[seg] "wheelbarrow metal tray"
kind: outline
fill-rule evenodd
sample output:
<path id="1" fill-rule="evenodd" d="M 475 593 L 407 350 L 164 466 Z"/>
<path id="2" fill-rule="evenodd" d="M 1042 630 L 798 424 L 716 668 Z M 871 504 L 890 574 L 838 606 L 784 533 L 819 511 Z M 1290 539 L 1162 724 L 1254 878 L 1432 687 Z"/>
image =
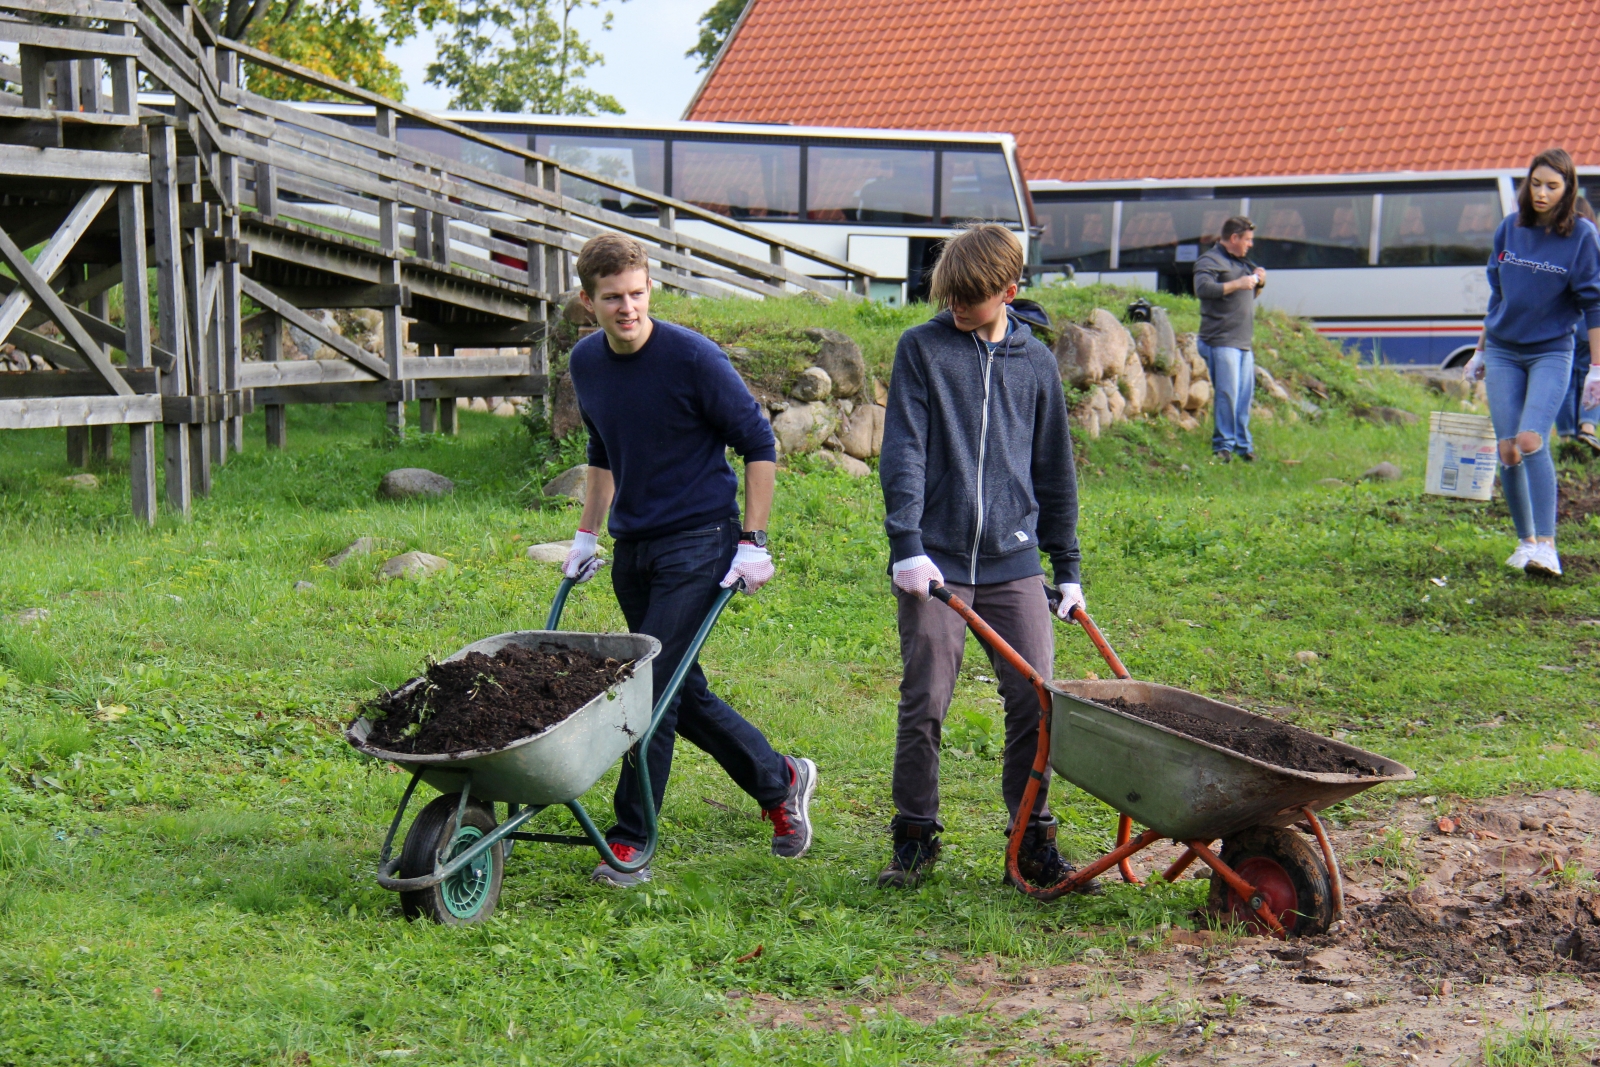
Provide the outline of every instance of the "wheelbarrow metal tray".
<path id="1" fill-rule="evenodd" d="M 444 793 L 458 792 L 469 779 L 473 799 L 533 805 L 561 804 L 581 796 L 620 758 L 649 725 L 652 712 L 652 662 L 662 646 L 655 638 L 640 634 L 608 634 L 561 631 L 517 631 L 479 640 L 447 658 L 457 660 L 474 651 L 491 656 L 510 644 L 541 650 L 570 649 L 633 663 L 632 674 L 593 699 L 564 720 L 542 732 L 498 748 L 443 754 L 413 754 L 390 752 L 366 743 L 372 724 L 362 717 L 348 729 L 346 738 L 360 752 L 412 771 L 421 768 L 423 781 Z"/>
<path id="2" fill-rule="evenodd" d="M 1049 682 L 1052 698 L 1051 764 L 1057 775 L 1168 838 L 1215 840 L 1255 825 L 1286 827 L 1303 818 L 1302 805 L 1318 810 L 1381 783 L 1414 779 L 1414 771 L 1395 761 L 1177 688 L 1131 680 Z M 1377 776 L 1311 772 L 1272 765 L 1095 702 L 1117 698 L 1157 708 L 1179 710 L 1214 721 L 1232 724 L 1261 722 L 1302 734 L 1381 771 Z"/>

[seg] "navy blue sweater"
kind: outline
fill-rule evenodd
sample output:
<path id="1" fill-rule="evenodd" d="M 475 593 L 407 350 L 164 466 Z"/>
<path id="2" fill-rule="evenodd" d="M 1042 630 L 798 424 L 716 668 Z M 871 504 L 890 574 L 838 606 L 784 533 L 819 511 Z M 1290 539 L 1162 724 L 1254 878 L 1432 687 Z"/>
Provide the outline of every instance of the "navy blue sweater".
<path id="1" fill-rule="evenodd" d="M 1570 236 L 1561 237 L 1541 227 L 1519 226 L 1516 213 L 1505 218 L 1496 231 L 1493 252 L 1487 270 L 1491 293 L 1485 325 L 1487 336 L 1500 346 L 1522 352 L 1543 352 L 1570 337 L 1575 325 L 1587 330 L 1600 326 L 1600 237 L 1593 222 L 1579 218 Z"/>
<path id="2" fill-rule="evenodd" d="M 611 471 L 617 486 L 608 526 L 613 538 L 639 541 L 708 526 L 739 515 L 736 478 L 724 451 L 730 446 L 748 462 L 776 460 L 774 436 L 761 410 L 723 351 L 702 334 L 654 319 L 648 342 L 634 355 L 614 354 L 602 331 L 586 337 L 573 348 L 569 361 L 571 376 L 589 438 L 588 464 Z"/>

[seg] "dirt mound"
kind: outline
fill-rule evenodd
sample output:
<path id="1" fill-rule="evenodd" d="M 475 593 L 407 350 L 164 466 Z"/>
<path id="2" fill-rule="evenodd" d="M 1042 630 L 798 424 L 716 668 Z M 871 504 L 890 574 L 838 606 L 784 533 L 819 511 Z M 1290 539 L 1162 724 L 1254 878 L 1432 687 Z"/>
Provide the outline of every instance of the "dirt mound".
<path id="1" fill-rule="evenodd" d="M 1368 933 L 1374 947 L 1411 956 L 1420 969 L 1443 975 L 1460 975 L 1475 981 L 1485 976 L 1515 973 L 1537 975 L 1560 971 L 1600 975 L 1600 893 L 1548 886 L 1517 885 L 1485 907 L 1445 902 L 1429 891 L 1399 894 L 1357 909 L 1356 923 Z"/>
<path id="2" fill-rule="evenodd" d="M 1097 703 L 1276 766 L 1316 773 L 1330 773 L 1369 777 L 1380 776 L 1380 770 L 1336 749 L 1333 743 L 1308 732 L 1282 724 L 1263 722 L 1240 725 L 1220 723 L 1195 715 L 1171 709 L 1163 709 L 1119 698 L 1109 698 Z"/>
<path id="3" fill-rule="evenodd" d="M 1558 485 L 1558 522 L 1563 523 L 1581 522 L 1590 516 L 1600 514 L 1600 474 L 1568 475 L 1562 477 Z"/>
<path id="4" fill-rule="evenodd" d="M 374 723 L 368 742 L 389 752 L 434 754 L 500 747 L 539 733 L 556 724 L 632 673 L 632 663 L 551 646 L 540 650 L 508 645 L 491 657 L 476 651 L 458 660 L 430 664 L 425 674 L 373 703 L 366 712 Z"/>

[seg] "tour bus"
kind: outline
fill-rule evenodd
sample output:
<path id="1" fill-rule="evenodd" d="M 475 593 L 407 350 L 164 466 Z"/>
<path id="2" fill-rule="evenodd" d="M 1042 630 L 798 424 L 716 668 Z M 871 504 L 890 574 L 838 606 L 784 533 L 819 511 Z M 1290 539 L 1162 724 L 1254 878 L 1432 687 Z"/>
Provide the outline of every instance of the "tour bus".
<path id="1" fill-rule="evenodd" d="M 1374 362 L 1435 367 L 1464 364 L 1477 340 L 1489 294 L 1485 270 L 1498 222 L 1516 209 L 1516 186 L 1522 172 L 1474 171 L 1178 181 L 1086 182 L 1033 181 L 1030 190 L 1039 227 L 1035 269 L 1047 276 L 1074 274 L 1078 282 L 1121 281 L 1160 291 L 1193 293 L 1193 261 L 1215 241 L 1225 218 L 1248 215 L 1256 226 L 1250 258 L 1269 272 L 1260 303 L 1314 320 L 1318 333 L 1357 349 Z M 1600 170 L 1585 169 L 1579 175 L 1588 185 L 1600 182 Z"/>
<path id="2" fill-rule="evenodd" d="M 926 297 L 929 273 L 938 244 L 964 222 L 976 219 L 1000 222 L 1014 229 L 1026 244 L 1030 221 L 1027 190 L 1018 165 L 1014 139 L 1008 134 L 944 133 L 697 122 L 642 124 L 610 119 L 448 111 L 438 116 L 554 159 L 568 167 L 690 203 L 874 271 L 871 297 L 892 304 Z M 405 143 L 521 178 L 522 159 L 401 119 L 397 135 Z M 655 218 L 657 207 L 568 175 L 562 193 L 617 211 Z M 373 126 L 373 107 L 314 103 L 302 107 L 356 125 Z M 730 247 L 744 239 L 703 222 L 679 218 L 675 225 L 686 234 Z M 733 249 L 765 259 L 767 248 L 752 241 Z"/>

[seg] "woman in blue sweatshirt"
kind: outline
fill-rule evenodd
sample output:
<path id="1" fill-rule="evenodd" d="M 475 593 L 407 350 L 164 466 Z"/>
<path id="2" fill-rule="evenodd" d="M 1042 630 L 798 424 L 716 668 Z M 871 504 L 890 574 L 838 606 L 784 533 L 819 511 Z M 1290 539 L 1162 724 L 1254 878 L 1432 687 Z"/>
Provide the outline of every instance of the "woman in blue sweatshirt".
<path id="1" fill-rule="evenodd" d="M 1467 370 L 1468 379 L 1485 377 L 1491 416 L 1499 446 L 1503 490 L 1520 542 L 1506 564 L 1530 572 L 1559 577 L 1562 568 L 1555 547 L 1557 495 L 1555 470 L 1547 440 L 1571 378 L 1575 327 L 1588 330 L 1593 358 L 1600 358 L 1600 231 L 1576 214 L 1577 176 L 1570 155 L 1558 147 L 1536 155 L 1518 194 L 1519 210 L 1499 225 L 1487 271 L 1491 293 L 1483 333 Z M 1600 363 L 1592 366 L 1585 392 L 1600 390 Z"/>

